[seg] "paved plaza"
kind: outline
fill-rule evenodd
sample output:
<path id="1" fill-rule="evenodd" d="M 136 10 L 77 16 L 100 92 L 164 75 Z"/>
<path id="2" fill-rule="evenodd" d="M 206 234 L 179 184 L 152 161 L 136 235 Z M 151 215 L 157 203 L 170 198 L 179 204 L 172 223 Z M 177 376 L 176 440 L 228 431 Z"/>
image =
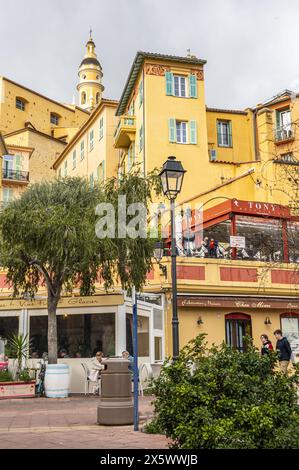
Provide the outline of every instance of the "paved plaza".
<path id="1" fill-rule="evenodd" d="M 100 426 L 96 424 L 98 397 L 92 396 L 76 396 L 64 399 L 48 399 L 44 398 L 0 400 L 0 449 L 7 449 L 128 449 L 163 449 L 168 448 L 168 441 L 165 436 L 159 435 L 146 434 L 140 431 L 135 432 L 132 426 Z M 153 397 L 139 397 L 140 429 L 146 420 L 150 419 L 153 414 L 151 403 Z"/>

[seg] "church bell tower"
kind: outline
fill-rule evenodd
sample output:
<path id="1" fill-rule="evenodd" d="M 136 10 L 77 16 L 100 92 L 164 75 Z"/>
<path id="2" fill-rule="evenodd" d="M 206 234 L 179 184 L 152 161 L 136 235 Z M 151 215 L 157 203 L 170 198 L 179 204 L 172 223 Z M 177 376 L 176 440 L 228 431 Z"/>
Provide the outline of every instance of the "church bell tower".
<path id="1" fill-rule="evenodd" d="M 79 81 L 77 88 L 79 95 L 79 106 L 82 108 L 90 111 L 100 103 L 104 88 L 101 82 L 103 77 L 102 68 L 95 52 L 95 44 L 92 38 L 92 32 L 90 29 L 90 36 L 86 46 L 86 54 L 79 67 Z"/>

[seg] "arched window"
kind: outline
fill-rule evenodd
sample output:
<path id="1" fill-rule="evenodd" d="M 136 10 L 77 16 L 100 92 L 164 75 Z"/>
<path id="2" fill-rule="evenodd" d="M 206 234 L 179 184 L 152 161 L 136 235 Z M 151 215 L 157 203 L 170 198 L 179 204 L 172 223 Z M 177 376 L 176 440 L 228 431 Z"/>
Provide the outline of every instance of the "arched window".
<path id="1" fill-rule="evenodd" d="M 242 352 L 245 350 L 244 339 L 243 341 L 244 336 L 252 336 L 251 321 L 251 316 L 243 313 L 232 313 L 225 316 L 226 341 L 227 345 L 233 348 L 237 349 Z"/>
<path id="2" fill-rule="evenodd" d="M 100 95 L 99 91 L 96 95 L 96 104 L 98 104 L 100 100 Z"/>
<path id="3" fill-rule="evenodd" d="M 83 92 L 81 94 L 81 104 L 86 104 L 86 94 L 87 93 Z"/>

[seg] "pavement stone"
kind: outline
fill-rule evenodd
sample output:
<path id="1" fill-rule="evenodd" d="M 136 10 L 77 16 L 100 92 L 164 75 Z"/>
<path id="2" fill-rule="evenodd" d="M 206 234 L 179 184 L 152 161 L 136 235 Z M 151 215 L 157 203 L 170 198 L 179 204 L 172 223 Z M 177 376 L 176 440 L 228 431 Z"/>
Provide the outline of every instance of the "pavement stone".
<path id="1" fill-rule="evenodd" d="M 165 436 L 148 434 L 133 431 L 133 426 L 118 426 L 110 427 L 97 425 L 97 413 L 98 397 L 90 396 L 75 396 L 65 399 L 50 399 L 44 398 L 0 400 L 0 449 L 24 449 L 28 448 L 35 449 L 163 449 L 168 448 L 168 441 Z M 151 403 L 153 397 L 145 396 L 139 398 L 140 430 L 143 423 L 153 417 L 153 411 Z"/>

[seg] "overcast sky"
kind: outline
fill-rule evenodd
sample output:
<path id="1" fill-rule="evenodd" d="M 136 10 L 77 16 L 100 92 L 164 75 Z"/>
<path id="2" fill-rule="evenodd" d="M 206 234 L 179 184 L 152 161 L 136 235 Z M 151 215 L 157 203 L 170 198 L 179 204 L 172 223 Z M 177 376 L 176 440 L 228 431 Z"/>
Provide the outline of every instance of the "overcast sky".
<path id="1" fill-rule="evenodd" d="M 299 90 L 299 0 L 0 0 L 0 74 L 60 101 L 71 102 L 76 89 L 78 66 L 83 57 L 89 29 L 91 25 L 98 55 L 103 68 L 105 92 L 105 98 L 119 99 L 136 51 L 140 50 L 185 56 L 189 47 L 196 56 L 207 60 L 205 77 L 206 91 L 206 101 L 208 105 L 229 108 L 244 108 L 262 102 L 286 88 Z"/>

